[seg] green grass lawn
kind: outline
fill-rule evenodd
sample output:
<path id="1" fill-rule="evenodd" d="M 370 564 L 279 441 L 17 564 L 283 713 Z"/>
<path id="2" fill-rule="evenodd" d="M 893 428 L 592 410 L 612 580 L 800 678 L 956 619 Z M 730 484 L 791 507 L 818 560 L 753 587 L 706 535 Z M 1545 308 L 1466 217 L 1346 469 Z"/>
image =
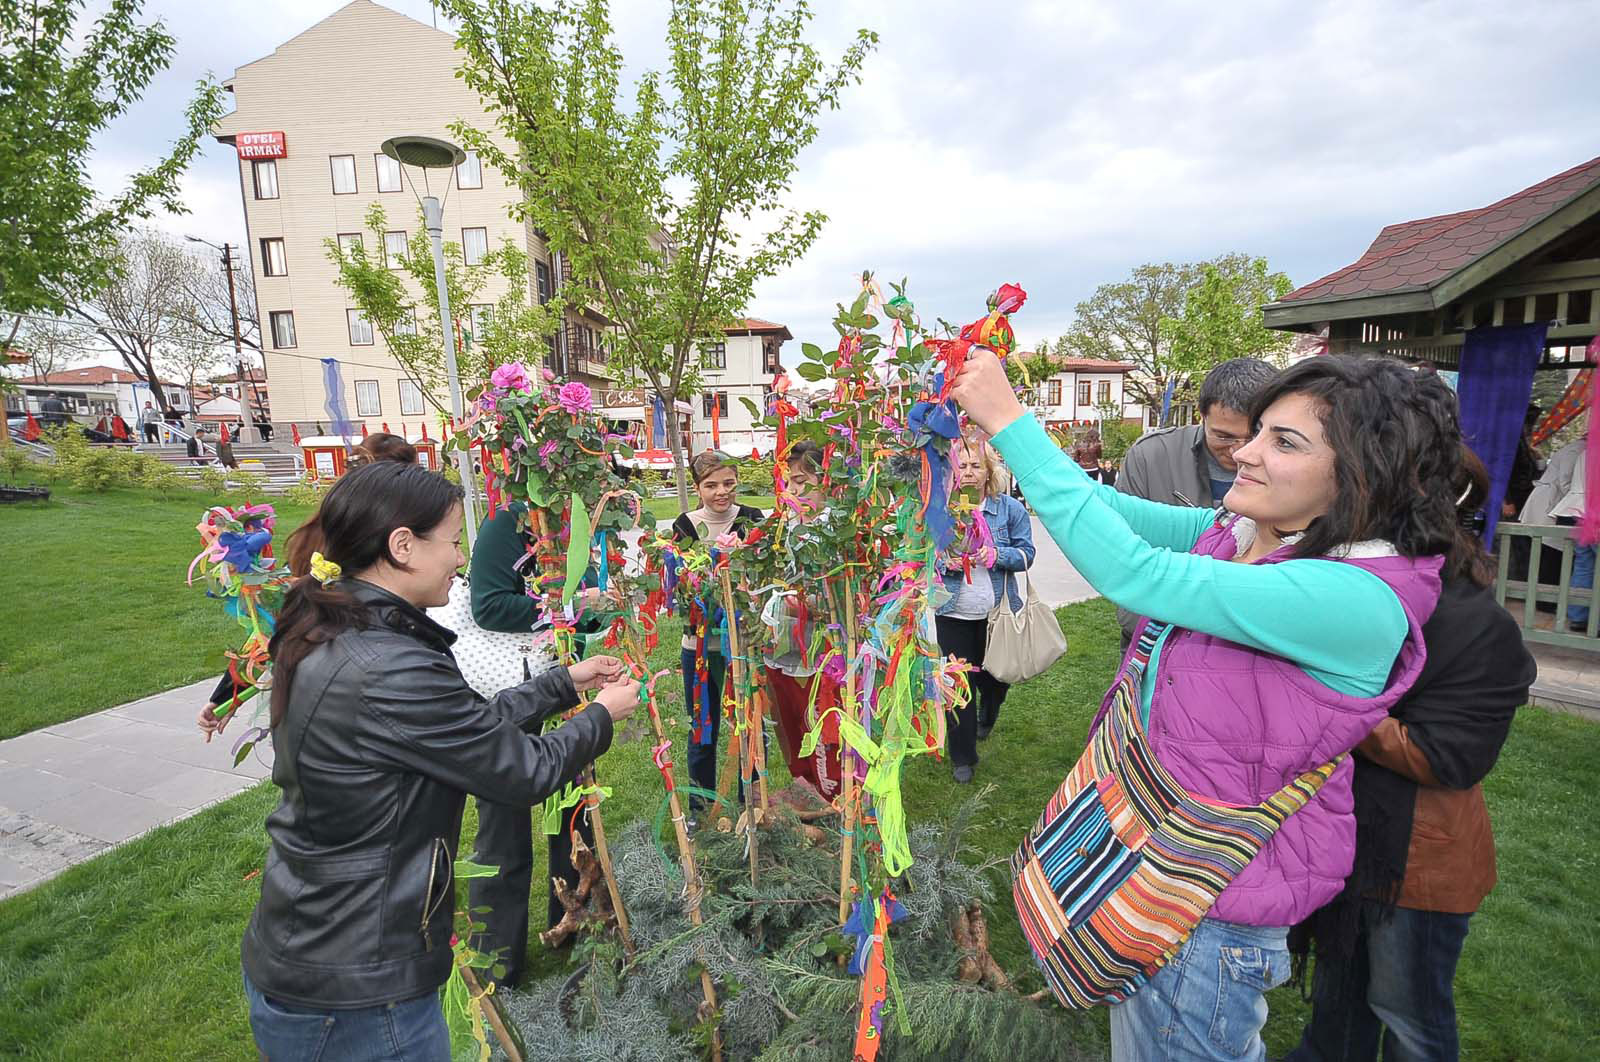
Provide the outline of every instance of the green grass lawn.
<path id="1" fill-rule="evenodd" d="M 254 876 L 267 850 L 262 822 L 278 798 L 274 786 L 264 784 L 224 804 L 91 860 L 33 891 L 0 903 L 0 1056 L 32 1058 L 253 1059 L 239 977 L 239 938 L 259 892 Z M 10 580 L 8 602 L 23 602 L 38 621 L 18 623 L 10 606 L 0 619 L 0 720 L 11 734 L 42 723 L 17 723 L 25 707 L 38 719 L 65 718 L 212 673 L 231 631 L 214 604 L 182 586 L 200 502 L 154 502 L 130 491 L 94 496 L 64 491 L 48 507 L 0 509 L 0 568 Z M 1524 709 L 1487 790 L 1500 848 L 1500 885 L 1474 920 L 1457 981 L 1465 1059 L 1586 1061 L 1600 1056 L 1600 942 L 1595 924 L 1600 827 L 1591 813 L 1593 765 L 1600 761 L 1600 726 L 1568 717 Z M 1118 639 L 1112 608 L 1096 600 L 1060 610 L 1070 652 L 1049 673 L 1013 691 L 993 737 L 982 746 L 977 780 L 999 786 L 972 831 L 973 859 L 1007 858 L 1081 749 L 1089 721 L 1115 667 Z M 604 810 L 611 833 L 630 820 L 654 816 L 663 798 L 646 739 L 617 744 L 598 764 L 601 783 L 615 788 Z M 919 758 L 905 772 L 906 808 L 913 821 L 946 817 L 972 790 L 953 784 L 946 766 Z M 997 868 L 999 907 L 990 920 L 996 956 L 1027 992 L 1039 986 Z M 1279 1055 L 1294 1043 L 1306 1011 L 1295 990 L 1272 993 L 1268 1053 Z M 564 968 L 566 953 L 547 953 L 534 938 L 530 951 L 532 977 Z M 675 667 L 676 628 L 667 624 L 653 664 Z M 146 617 L 113 640 L 103 634 L 121 616 Z M 1105 1018 L 1095 1013 L 1085 1025 L 1103 1046 Z M 672 722 L 679 751 L 687 728 L 681 709 Z M 772 756 L 774 783 L 787 782 L 780 757 Z M 470 805 L 463 847 L 469 847 L 476 823 Z"/>
<path id="2" fill-rule="evenodd" d="M 196 490 L 165 501 L 144 491 L 121 489 L 95 495 L 55 484 L 50 502 L 0 506 L 0 573 L 5 603 L 0 612 L 0 740 L 220 673 L 226 667 L 225 649 L 237 647 L 245 633 L 200 586 L 185 586 L 185 572 L 200 546 L 195 527 L 211 500 Z M 306 509 L 278 503 L 280 541 L 310 513 Z"/>

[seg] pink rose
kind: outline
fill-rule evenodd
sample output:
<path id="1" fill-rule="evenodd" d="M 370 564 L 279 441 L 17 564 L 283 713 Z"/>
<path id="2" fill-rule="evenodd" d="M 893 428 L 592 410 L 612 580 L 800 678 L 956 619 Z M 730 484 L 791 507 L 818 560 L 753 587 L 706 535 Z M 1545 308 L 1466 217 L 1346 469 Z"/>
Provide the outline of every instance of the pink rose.
<path id="1" fill-rule="evenodd" d="M 542 377 L 547 382 L 554 382 L 557 378 L 554 372 L 547 367 L 542 369 Z"/>
<path id="2" fill-rule="evenodd" d="M 743 545 L 743 539 L 737 534 L 730 531 L 720 534 L 715 541 L 715 548 L 725 553 L 731 552 Z"/>
<path id="3" fill-rule="evenodd" d="M 493 392 L 487 391 L 481 394 L 477 402 L 478 407 L 481 412 L 485 414 L 491 414 L 496 411 L 497 403 L 496 395 Z"/>
<path id="4" fill-rule="evenodd" d="M 575 416 L 582 412 L 589 412 L 592 408 L 592 394 L 587 385 L 577 381 L 572 381 L 562 386 L 558 394 L 559 405 L 567 412 Z"/>
<path id="5" fill-rule="evenodd" d="M 533 387 L 526 368 L 520 361 L 502 365 L 494 369 L 491 374 L 491 383 L 496 389 L 530 392 Z"/>

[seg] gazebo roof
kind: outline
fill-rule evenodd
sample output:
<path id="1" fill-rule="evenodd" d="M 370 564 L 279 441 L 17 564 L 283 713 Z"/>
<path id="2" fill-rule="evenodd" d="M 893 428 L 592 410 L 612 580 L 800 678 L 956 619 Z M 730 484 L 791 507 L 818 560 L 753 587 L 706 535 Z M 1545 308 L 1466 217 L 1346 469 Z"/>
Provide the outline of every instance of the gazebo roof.
<path id="1" fill-rule="evenodd" d="M 1268 327 L 1289 327 L 1316 321 L 1438 308 L 1536 251 L 1600 211 L 1600 158 L 1595 158 L 1482 208 L 1398 223 L 1383 228 L 1359 260 L 1300 288 L 1263 309 Z"/>

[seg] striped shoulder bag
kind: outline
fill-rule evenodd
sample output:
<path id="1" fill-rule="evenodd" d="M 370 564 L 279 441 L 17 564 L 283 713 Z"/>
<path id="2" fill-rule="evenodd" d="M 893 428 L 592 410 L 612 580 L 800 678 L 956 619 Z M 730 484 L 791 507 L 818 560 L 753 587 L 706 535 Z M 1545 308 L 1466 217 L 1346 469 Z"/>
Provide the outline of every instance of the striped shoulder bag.
<path id="1" fill-rule="evenodd" d="M 1283 822 L 1318 792 L 1344 756 L 1300 775 L 1258 806 L 1234 806 L 1187 793 L 1153 756 L 1139 714 L 1139 685 L 1152 650 L 1168 625 L 1147 621 L 1132 660 L 1114 690 L 1112 704 L 1077 764 L 1050 800 L 1032 831 L 1012 859 L 1013 895 L 1025 937 L 1057 1000 L 1068 1009 L 1124 1002 L 1174 956 L 1226 886 L 1245 867 Z"/>

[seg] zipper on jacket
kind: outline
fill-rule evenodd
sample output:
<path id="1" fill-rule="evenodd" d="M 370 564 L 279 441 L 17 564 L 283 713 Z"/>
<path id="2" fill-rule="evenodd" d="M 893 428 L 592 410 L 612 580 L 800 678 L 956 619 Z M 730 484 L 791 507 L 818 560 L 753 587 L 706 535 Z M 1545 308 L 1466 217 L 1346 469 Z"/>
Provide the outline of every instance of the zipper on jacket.
<path id="1" fill-rule="evenodd" d="M 444 901 L 453 875 L 452 856 L 444 838 L 435 837 L 430 855 L 430 869 L 420 928 L 420 933 L 424 941 L 426 951 L 431 951 L 432 944 L 429 926 L 432 916 Z M 437 873 L 441 850 L 446 862 L 447 870 L 445 888 L 438 899 L 434 900 L 434 887 L 438 877 Z"/>

